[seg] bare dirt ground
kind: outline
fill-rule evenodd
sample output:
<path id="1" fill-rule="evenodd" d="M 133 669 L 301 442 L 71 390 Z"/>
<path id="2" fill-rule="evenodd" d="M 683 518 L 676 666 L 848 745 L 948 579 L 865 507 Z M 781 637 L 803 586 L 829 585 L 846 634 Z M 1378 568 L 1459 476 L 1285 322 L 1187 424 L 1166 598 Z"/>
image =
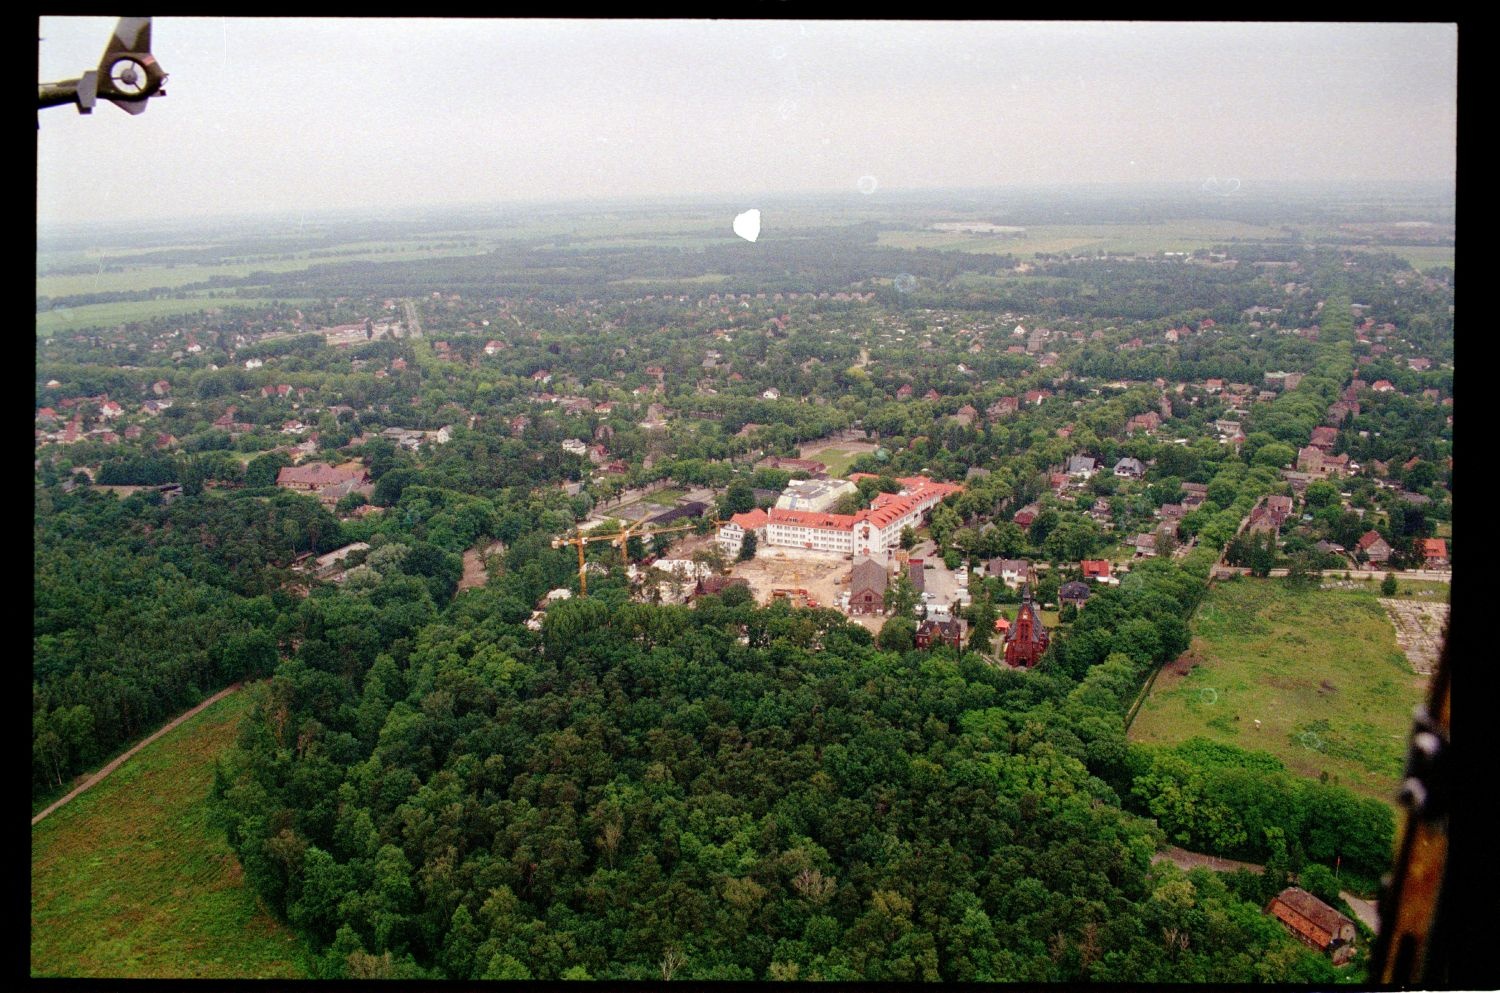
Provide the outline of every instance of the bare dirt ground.
<path id="1" fill-rule="evenodd" d="M 1436 665 L 1449 608 L 1447 604 L 1416 601 L 1382 597 L 1379 601 L 1385 609 L 1395 629 L 1396 640 L 1417 673 L 1430 676 Z"/>
<path id="2" fill-rule="evenodd" d="M 800 448 L 799 457 L 805 459 L 814 459 L 817 454 L 829 449 L 837 449 L 855 454 L 872 453 L 879 447 L 876 443 L 857 441 L 843 441 L 829 440 L 808 443 Z"/>
<path id="3" fill-rule="evenodd" d="M 504 553 L 503 544 L 496 542 L 483 549 L 477 548 L 466 550 L 463 555 L 463 575 L 458 585 L 459 590 L 483 586 L 487 583 L 488 575 L 484 563 L 485 556 Z"/>
<path id="4" fill-rule="evenodd" d="M 746 579 L 750 584 L 759 604 L 768 604 L 772 588 L 803 588 L 820 606 L 834 607 L 839 593 L 847 589 L 852 566 L 848 557 L 839 554 L 778 547 L 764 549 L 752 560 L 735 564 L 732 575 Z"/>
<path id="5" fill-rule="evenodd" d="M 1162 668 L 1162 676 L 1174 676 L 1180 678 L 1204 661 L 1189 650 Z"/>
<path id="6" fill-rule="evenodd" d="M 34 826 L 54 811 L 100 782 L 143 748 L 194 715 L 241 688 L 241 683 L 235 683 L 213 695 L 167 723 L 142 741 L 107 764 L 67 794 L 34 816 L 30 822 Z"/>

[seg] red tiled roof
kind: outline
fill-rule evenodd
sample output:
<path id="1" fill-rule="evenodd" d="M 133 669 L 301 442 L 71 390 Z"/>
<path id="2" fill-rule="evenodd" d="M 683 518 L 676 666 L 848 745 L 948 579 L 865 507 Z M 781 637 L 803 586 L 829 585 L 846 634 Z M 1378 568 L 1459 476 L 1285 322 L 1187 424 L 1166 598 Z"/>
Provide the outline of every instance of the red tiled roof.
<path id="1" fill-rule="evenodd" d="M 749 531 L 764 527 L 768 519 L 766 512 L 759 507 L 749 512 L 737 513 L 730 518 L 731 522 L 738 525 L 744 530 Z"/>

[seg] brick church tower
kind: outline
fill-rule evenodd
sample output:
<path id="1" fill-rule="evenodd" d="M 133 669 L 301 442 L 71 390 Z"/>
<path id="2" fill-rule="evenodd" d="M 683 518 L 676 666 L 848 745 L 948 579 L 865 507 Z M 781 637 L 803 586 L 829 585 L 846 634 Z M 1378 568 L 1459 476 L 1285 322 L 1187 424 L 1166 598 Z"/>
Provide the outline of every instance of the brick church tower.
<path id="1" fill-rule="evenodd" d="M 1022 591 L 1022 603 L 1016 620 L 1007 633 L 1004 651 L 1005 662 L 1010 666 L 1032 668 L 1043 655 L 1049 645 L 1049 635 L 1041 620 L 1030 591 L 1032 585 L 1024 584 Z"/>

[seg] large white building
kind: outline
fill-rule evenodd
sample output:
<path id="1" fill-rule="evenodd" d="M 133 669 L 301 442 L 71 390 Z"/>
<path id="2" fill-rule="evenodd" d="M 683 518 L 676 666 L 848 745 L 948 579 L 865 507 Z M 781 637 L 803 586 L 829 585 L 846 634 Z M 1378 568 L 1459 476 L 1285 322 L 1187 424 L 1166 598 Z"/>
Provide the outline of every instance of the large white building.
<path id="1" fill-rule="evenodd" d="M 844 496 L 858 492 L 855 484 L 847 480 L 825 479 L 793 481 L 787 485 L 774 506 L 779 509 L 819 512 L 827 510 L 839 502 Z"/>
<path id="2" fill-rule="evenodd" d="M 949 494 L 961 491 L 962 487 L 955 484 L 938 483 L 921 476 L 899 478 L 903 490 L 896 494 L 878 493 L 869 508 L 850 515 L 778 507 L 736 515 L 719 531 L 718 540 L 727 555 L 738 556 L 746 532 L 754 531 L 761 542 L 770 547 L 791 547 L 863 556 L 881 556 L 898 547 L 902 529 L 919 527 L 927 512 Z M 855 480 L 869 474 L 857 474 L 850 479 Z"/>

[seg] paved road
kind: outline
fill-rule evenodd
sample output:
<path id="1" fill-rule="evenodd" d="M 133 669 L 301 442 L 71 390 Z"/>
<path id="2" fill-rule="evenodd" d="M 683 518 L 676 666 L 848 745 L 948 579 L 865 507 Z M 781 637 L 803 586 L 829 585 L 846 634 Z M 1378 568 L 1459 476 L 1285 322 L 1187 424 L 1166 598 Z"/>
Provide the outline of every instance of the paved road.
<path id="1" fill-rule="evenodd" d="M 69 793 L 34 816 L 30 822 L 34 826 L 57 809 L 100 782 L 143 748 L 194 715 L 241 688 L 241 683 L 234 683 L 172 720 L 145 739 L 113 760 Z"/>

